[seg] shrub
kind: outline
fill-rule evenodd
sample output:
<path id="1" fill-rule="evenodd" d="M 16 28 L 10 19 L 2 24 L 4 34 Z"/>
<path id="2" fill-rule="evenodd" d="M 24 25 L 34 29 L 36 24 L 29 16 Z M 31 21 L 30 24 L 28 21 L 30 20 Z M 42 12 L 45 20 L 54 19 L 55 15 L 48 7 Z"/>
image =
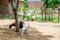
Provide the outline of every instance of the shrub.
<path id="1" fill-rule="evenodd" d="M 53 22 L 58 22 L 58 17 L 57 16 L 53 16 Z"/>
<path id="2" fill-rule="evenodd" d="M 41 16 L 37 16 L 36 19 L 38 21 L 42 21 L 42 16 L 40 15 Z"/>
<path id="3" fill-rule="evenodd" d="M 0 16 L 1 19 L 13 19 L 13 16 L 11 15 L 4 15 Z"/>
<path id="4" fill-rule="evenodd" d="M 28 20 L 28 16 L 25 14 L 23 18 L 23 19 L 27 21 Z"/>
<path id="5" fill-rule="evenodd" d="M 32 19 L 33 15 L 30 15 L 29 18 L 30 21 L 32 21 Z"/>

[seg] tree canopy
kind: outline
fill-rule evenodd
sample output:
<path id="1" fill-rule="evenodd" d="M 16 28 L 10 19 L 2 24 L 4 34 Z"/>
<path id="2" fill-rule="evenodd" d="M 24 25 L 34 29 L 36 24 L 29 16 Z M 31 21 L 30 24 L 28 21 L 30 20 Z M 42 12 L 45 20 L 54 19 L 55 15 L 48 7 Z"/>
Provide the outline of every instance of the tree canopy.
<path id="1" fill-rule="evenodd" d="M 46 8 L 52 7 L 50 8 L 56 7 L 60 4 L 60 0 L 40 0 L 44 2 L 44 5 L 42 6 L 46 6 Z"/>

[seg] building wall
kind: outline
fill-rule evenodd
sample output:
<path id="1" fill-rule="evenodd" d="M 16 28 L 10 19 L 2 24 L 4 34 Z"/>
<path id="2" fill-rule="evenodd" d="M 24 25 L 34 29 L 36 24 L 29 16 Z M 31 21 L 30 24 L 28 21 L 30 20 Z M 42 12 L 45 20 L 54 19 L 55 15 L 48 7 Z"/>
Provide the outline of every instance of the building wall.
<path id="1" fill-rule="evenodd" d="M 8 0 L 0 0 L 0 5 L 2 5 L 7 6 Z"/>
<path id="2" fill-rule="evenodd" d="M 20 7 L 23 7 L 23 1 L 20 1 Z"/>
<path id="3" fill-rule="evenodd" d="M 11 1 L 12 0 L 0 0 L 0 6 L 5 6 L 6 8 L 6 9 L 2 11 L 1 9 L 0 11 L 0 16 L 2 14 L 3 15 L 12 13 Z M 23 0 L 20 0 L 20 7 L 24 6 L 23 5 Z"/>
<path id="4" fill-rule="evenodd" d="M 2 7 L 6 8 L 3 10 L 0 9 L 0 16 L 2 14 L 4 14 L 4 16 L 7 12 L 8 0 L 0 0 L 0 8 Z"/>
<path id="5" fill-rule="evenodd" d="M 29 2 L 28 5 L 29 9 L 30 9 L 34 8 L 38 10 L 43 6 L 43 2 L 39 1 L 34 1 L 36 2 Z"/>
<path id="6" fill-rule="evenodd" d="M 9 1 L 8 6 L 9 13 L 13 13 L 12 12 L 11 1 L 10 3 Z M 22 7 L 23 5 L 23 1 L 20 1 L 20 2 L 19 6 Z"/>
<path id="7" fill-rule="evenodd" d="M 12 13 L 11 2 L 10 0 L 9 1 L 8 3 L 8 0 L 7 1 L 5 0 L 0 0 L 0 5 L 3 5 L 7 7 L 4 11 L 2 11 L 2 13 L 5 13 L 3 14 L 7 13 L 10 14 L 8 13 Z M 42 8 L 43 2 L 39 1 L 35 1 L 33 2 L 28 2 L 28 5 L 29 9 L 35 8 L 35 9 L 39 10 L 40 8 L 41 6 Z M 20 7 L 24 6 L 23 5 L 23 1 L 20 0 Z M 1 11 L 0 13 L 1 14 Z"/>

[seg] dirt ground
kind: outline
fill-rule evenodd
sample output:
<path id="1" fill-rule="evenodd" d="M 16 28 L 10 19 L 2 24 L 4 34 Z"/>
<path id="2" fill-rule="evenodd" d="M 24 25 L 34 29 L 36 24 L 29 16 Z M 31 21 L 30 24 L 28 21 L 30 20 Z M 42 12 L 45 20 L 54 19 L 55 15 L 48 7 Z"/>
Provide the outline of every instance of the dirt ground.
<path id="1" fill-rule="evenodd" d="M 42 33 L 38 32 L 36 29 L 32 28 L 31 29 L 30 34 L 26 34 L 23 36 L 20 35 L 20 32 L 16 33 L 14 29 L 9 30 L 9 29 L 4 28 L 0 28 L 0 40 L 50 40 L 48 39 L 53 37 L 49 35 L 42 35 Z"/>
<path id="2" fill-rule="evenodd" d="M 60 40 L 60 26 L 59 28 L 60 24 L 54 23 L 49 23 L 51 22 L 47 23 L 41 23 L 37 22 L 25 21 L 24 22 L 29 24 L 30 26 L 30 33 L 28 34 L 24 34 L 24 36 L 22 36 L 21 37 L 20 32 L 16 33 L 14 28 L 10 29 L 9 31 L 8 26 L 8 25 L 14 22 L 14 20 L 0 20 L 0 40 Z"/>

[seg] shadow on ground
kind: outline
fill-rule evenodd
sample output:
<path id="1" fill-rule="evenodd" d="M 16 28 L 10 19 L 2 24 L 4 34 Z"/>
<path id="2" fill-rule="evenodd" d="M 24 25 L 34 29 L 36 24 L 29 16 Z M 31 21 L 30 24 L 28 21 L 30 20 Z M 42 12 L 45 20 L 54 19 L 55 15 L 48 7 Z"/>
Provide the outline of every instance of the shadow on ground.
<path id="1" fill-rule="evenodd" d="M 49 39 L 54 37 L 50 35 L 42 35 L 42 33 L 37 31 L 35 28 L 30 28 L 30 34 L 26 34 L 23 36 L 20 35 L 20 32 L 16 33 L 14 29 L 8 30 L 10 29 L 4 28 L 0 28 L 0 40 L 51 40 Z"/>

